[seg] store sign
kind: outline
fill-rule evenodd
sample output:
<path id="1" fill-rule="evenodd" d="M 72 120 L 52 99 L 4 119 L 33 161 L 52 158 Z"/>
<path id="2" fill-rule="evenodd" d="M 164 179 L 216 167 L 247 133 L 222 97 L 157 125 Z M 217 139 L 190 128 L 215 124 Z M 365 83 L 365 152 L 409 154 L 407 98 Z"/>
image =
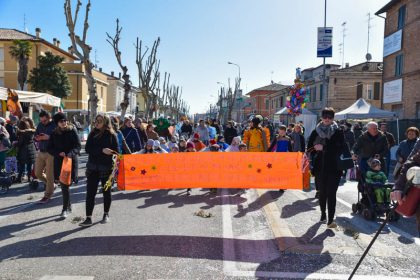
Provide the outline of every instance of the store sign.
<path id="1" fill-rule="evenodd" d="M 384 47 L 383 56 L 385 57 L 400 50 L 401 50 L 402 34 L 402 30 L 400 30 L 384 38 Z"/>
<path id="2" fill-rule="evenodd" d="M 390 103 L 401 102 L 402 100 L 402 79 L 397 79 L 399 80 L 396 80 L 384 83 L 383 103 L 385 104 Z"/>
<path id="3" fill-rule="evenodd" d="M 317 53 L 317 57 L 332 57 L 332 46 L 333 32 L 333 28 L 331 27 L 318 27 L 318 36 Z"/>

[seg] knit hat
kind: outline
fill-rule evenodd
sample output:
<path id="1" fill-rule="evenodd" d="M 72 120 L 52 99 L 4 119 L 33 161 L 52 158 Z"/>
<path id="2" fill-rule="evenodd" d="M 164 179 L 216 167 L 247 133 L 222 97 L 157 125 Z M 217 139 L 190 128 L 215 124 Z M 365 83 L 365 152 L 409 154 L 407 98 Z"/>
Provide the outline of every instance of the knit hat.
<path id="1" fill-rule="evenodd" d="M 158 141 L 159 139 L 159 142 L 164 141 L 166 142 L 166 139 L 163 137 L 159 137 Z"/>
<path id="2" fill-rule="evenodd" d="M 378 166 L 379 165 L 380 167 L 381 163 L 380 160 L 376 159 L 373 159 L 371 162 L 371 166 L 372 168 Z"/>
<path id="3" fill-rule="evenodd" d="M 160 147 L 160 142 L 158 140 L 154 140 L 154 143 L 153 148 L 155 148 L 155 149 Z"/>
<path id="4" fill-rule="evenodd" d="M 200 138 L 200 135 L 198 133 L 194 133 L 193 138 L 198 139 Z"/>
<path id="5" fill-rule="evenodd" d="M 412 167 L 407 171 L 407 172 L 406 176 L 408 181 L 413 181 L 411 182 L 415 185 L 420 185 L 420 167 L 416 166 Z"/>
<path id="6" fill-rule="evenodd" d="M 147 141 L 147 145 L 152 146 L 153 148 L 154 144 L 154 140 L 152 139 L 148 139 Z"/>
<path id="7" fill-rule="evenodd" d="M 210 145 L 213 145 L 217 143 L 216 140 L 212 139 L 209 141 Z"/>
<path id="8" fill-rule="evenodd" d="M 214 144 L 210 146 L 210 151 L 219 151 L 220 147 L 218 144 Z"/>
<path id="9" fill-rule="evenodd" d="M 9 118 L 9 120 L 13 122 L 17 122 L 19 119 L 19 118 L 13 115 L 10 115 Z"/>
<path id="10" fill-rule="evenodd" d="M 224 140 L 224 136 L 220 135 L 217 137 L 217 141 L 220 142 L 223 138 Z"/>
<path id="11" fill-rule="evenodd" d="M 67 120 L 67 119 L 64 113 L 60 112 L 56 113 L 53 117 L 53 120 L 55 124 L 57 124 L 62 120 Z"/>
<path id="12" fill-rule="evenodd" d="M 186 149 L 191 148 L 195 148 L 194 144 L 192 142 L 188 142 L 186 147 L 188 148 Z"/>

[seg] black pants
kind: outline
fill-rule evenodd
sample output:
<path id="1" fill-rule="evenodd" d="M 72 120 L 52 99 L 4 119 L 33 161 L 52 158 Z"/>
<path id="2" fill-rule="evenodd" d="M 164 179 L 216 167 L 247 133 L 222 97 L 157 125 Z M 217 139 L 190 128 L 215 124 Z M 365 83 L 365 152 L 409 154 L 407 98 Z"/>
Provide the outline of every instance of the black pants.
<path id="1" fill-rule="evenodd" d="M 99 182 L 101 182 L 102 186 L 105 186 L 106 180 L 107 182 L 108 177 L 102 176 L 101 177 L 99 172 L 95 171 L 90 171 L 87 175 L 87 184 L 86 207 L 86 216 L 92 216 L 93 211 L 95 204 L 95 199 L 97 192 Z M 103 191 L 104 203 L 104 212 L 108 214 L 111 204 L 111 189 L 110 187 L 107 191 Z"/>
<path id="2" fill-rule="evenodd" d="M 22 177 L 25 170 L 25 165 L 26 165 L 26 169 L 28 178 L 30 177 L 32 173 L 32 169 L 33 163 L 25 164 L 26 163 L 18 163 L 18 178 L 16 179 L 20 180 Z"/>
<path id="3" fill-rule="evenodd" d="M 328 221 L 332 221 L 334 218 L 336 206 L 336 195 L 338 187 L 342 173 L 334 173 L 332 174 L 328 173 L 318 174 L 319 190 L 319 203 L 322 213 L 325 213 L 327 204 L 328 204 Z"/>
<path id="4" fill-rule="evenodd" d="M 70 187 L 66 185 L 60 183 L 62 192 L 63 200 L 63 211 L 71 211 L 70 190 L 69 192 Z"/>

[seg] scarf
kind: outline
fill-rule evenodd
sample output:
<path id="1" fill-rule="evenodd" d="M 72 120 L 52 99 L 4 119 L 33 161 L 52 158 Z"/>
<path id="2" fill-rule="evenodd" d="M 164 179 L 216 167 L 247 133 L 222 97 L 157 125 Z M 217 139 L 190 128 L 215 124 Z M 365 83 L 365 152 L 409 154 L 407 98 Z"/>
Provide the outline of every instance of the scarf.
<path id="1" fill-rule="evenodd" d="M 327 126 L 320 122 L 316 127 L 316 131 L 321 139 L 330 139 L 334 134 L 338 128 L 338 126 L 336 122 L 331 123 L 333 124 Z"/>

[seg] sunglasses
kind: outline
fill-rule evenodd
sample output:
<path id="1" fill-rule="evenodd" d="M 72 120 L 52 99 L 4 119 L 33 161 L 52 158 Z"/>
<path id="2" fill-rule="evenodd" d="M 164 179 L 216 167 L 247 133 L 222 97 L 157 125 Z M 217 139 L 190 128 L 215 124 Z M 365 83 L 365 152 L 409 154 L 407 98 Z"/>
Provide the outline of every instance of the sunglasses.
<path id="1" fill-rule="evenodd" d="M 332 119 L 330 120 L 334 119 L 334 117 L 330 115 L 323 115 L 322 118 L 325 119 Z"/>
<path id="2" fill-rule="evenodd" d="M 58 123 L 64 123 L 68 121 L 64 119 L 63 119 L 58 121 L 60 122 Z"/>

